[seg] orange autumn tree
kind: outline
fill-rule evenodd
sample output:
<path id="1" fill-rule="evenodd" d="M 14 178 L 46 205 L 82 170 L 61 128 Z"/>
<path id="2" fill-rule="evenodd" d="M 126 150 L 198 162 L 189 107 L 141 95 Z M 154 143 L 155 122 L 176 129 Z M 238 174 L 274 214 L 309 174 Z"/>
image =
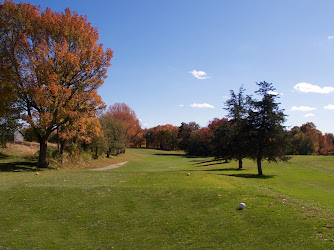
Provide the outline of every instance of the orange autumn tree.
<path id="1" fill-rule="evenodd" d="M 91 144 L 93 139 L 97 138 L 101 139 L 103 134 L 102 131 L 102 127 L 100 123 L 99 118 L 88 114 L 85 115 L 81 114 L 81 116 L 75 117 L 76 121 L 71 121 L 61 126 L 60 130 L 58 131 L 59 135 L 60 143 L 60 150 L 61 162 L 64 162 L 64 154 L 65 143 L 71 140 L 76 142 L 80 141 L 86 144 Z"/>
<path id="2" fill-rule="evenodd" d="M 137 137 L 140 136 L 142 131 L 139 120 L 136 115 L 135 111 L 130 108 L 129 106 L 124 103 L 115 103 L 114 105 L 110 106 L 109 107 L 107 111 L 104 115 L 105 118 L 110 118 L 115 120 L 119 122 L 123 128 L 124 134 L 126 140 L 126 144 L 128 145 L 132 144 L 137 141 Z"/>
<path id="3" fill-rule="evenodd" d="M 0 49 L 2 58 L 0 60 L 0 78 L 2 82 L 10 83 L 17 96 L 17 102 L 23 111 L 22 117 L 32 128 L 40 143 L 39 164 L 45 166 L 46 160 L 47 141 L 52 132 L 68 123 L 74 123 L 78 121 L 77 117 L 89 119 L 96 116 L 98 110 L 105 107 L 96 90 L 103 84 L 112 55 L 112 51 L 108 49 L 104 51 L 102 45 L 98 41 L 99 37 L 97 29 L 91 26 L 85 17 L 66 9 L 64 13 L 53 12 L 50 8 L 42 12 L 39 7 L 24 3 L 16 4 L 10 1 L 5 1 L 0 7 Z"/>

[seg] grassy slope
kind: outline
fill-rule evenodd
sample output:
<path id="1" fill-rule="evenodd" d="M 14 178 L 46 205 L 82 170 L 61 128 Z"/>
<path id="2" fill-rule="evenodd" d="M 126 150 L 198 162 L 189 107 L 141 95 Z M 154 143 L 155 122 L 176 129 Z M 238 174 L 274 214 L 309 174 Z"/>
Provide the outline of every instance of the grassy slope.
<path id="1" fill-rule="evenodd" d="M 116 161 L 129 161 L 128 165 L 108 171 L 72 170 L 46 170 L 37 175 L 33 172 L 0 172 L 0 248 L 74 248 L 78 249 L 103 248 L 225 248 L 270 249 L 328 249 L 334 246 L 333 213 L 334 192 L 333 173 L 334 157 L 294 157 L 290 163 L 264 164 L 265 178 L 256 178 L 254 162 L 245 161 L 245 170 L 236 171 L 237 163 L 219 164 L 207 158 L 189 158 L 170 152 L 132 149 Z M 241 211 L 236 209 L 238 202 L 245 202 L 248 208 Z"/>

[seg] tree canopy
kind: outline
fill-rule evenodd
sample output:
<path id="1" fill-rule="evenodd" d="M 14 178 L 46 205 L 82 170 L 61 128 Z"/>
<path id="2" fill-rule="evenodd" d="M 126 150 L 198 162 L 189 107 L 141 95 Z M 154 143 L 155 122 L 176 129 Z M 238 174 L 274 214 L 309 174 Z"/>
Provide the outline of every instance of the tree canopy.
<path id="1" fill-rule="evenodd" d="M 274 93 L 275 89 L 272 84 L 264 81 L 264 82 L 257 83 L 259 89 L 254 92 L 263 98 L 259 100 L 252 100 L 251 107 L 249 115 L 248 122 L 251 127 L 250 134 L 252 147 L 249 148 L 250 157 L 256 160 L 258 169 L 258 174 L 262 176 L 262 160 L 265 159 L 275 162 L 281 160 L 286 161 L 288 158 L 286 154 L 289 148 L 287 144 L 287 136 L 283 124 L 285 120 L 285 115 L 283 111 L 279 109 L 279 103 L 275 101 L 278 96 Z"/>
<path id="2" fill-rule="evenodd" d="M 13 90 L 17 105 L 22 111 L 22 119 L 32 127 L 40 143 L 39 164 L 46 165 L 46 149 L 49 136 L 56 129 L 71 125 L 86 118 L 89 119 L 96 116 L 98 110 L 104 108 L 104 105 L 96 90 L 103 84 L 112 55 L 112 51 L 108 49 L 104 51 L 102 45 L 98 41 L 99 36 L 97 29 L 91 26 L 86 17 L 77 14 L 68 9 L 63 13 L 54 12 L 48 8 L 43 12 L 37 7 L 30 4 L 22 3 L 16 4 L 6 0 L 0 7 L 0 77 L 1 85 L 10 86 Z"/>

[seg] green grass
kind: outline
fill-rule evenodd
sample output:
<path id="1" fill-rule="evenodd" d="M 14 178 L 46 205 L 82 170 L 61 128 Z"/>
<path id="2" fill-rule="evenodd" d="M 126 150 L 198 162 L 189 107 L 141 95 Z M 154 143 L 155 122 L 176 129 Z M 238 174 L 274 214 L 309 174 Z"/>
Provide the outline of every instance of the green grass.
<path id="1" fill-rule="evenodd" d="M 126 154 L 109 162 L 130 161 L 120 168 L 104 171 L 92 171 L 88 168 L 78 169 L 43 170 L 37 176 L 34 170 L 29 172 L 29 167 L 16 172 L 13 168 L 0 171 L 0 249 L 29 249 L 33 248 L 50 249 L 68 248 L 73 249 L 130 249 L 134 248 L 151 249 L 178 249 L 182 248 L 233 249 L 237 248 L 256 249 L 330 249 L 334 247 L 334 167 L 334 157 L 295 156 L 289 163 L 263 164 L 264 177 L 260 178 L 256 175 L 256 165 L 251 161 L 245 161 L 244 170 L 238 171 L 236 162 L 228 163 L 215 162 L 210 158 L 195 158 L 187 157 L 178 152 L 171 152 L 140 149 L 129 149 Z M 248 207 L 244 210 L 236 210 L 238 202 L 245 202 Z M 5 157 L 0 160 L 2 169 L 13 157 Z"/>

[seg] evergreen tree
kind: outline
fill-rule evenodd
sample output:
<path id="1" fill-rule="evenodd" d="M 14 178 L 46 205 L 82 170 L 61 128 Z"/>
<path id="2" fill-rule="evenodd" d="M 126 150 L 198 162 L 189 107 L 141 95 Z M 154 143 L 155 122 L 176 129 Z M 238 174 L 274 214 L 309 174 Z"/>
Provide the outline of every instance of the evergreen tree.
<path id="1" fill-rule="evenodd" d="M 244 95 L 245 89 L 243 86 L 241 86 L 237 95 L 232 89 L 230 92 L 231 97 L 227 100 L 225 104 L 225 108 L 228 112 L 228 118 L 230 118 L 230 139 L 228 149 L 229 147 L 230 157 L 231 159 L 235 159 L 239 161 L 239 169 L 242 169 L 242 159 L 248 156 L 249 148 L 249 127 L 247 123 L 247 119 L 250 107 L 251 97 Z"/>
<path id="2" fill-rule="evenodd" d="M 227 161 L 232 159 L 233 151 L 232 147 L 231 146 L 232 138 L 231 138 L 233 135 L 231 123 L 227 121 L 223 122 L 220 122 L 216 128 L 214 130 L 211 142 L 212 146 L 212 153 L 214 157 L 218 160 L 223 160 Z"/>
<path id="3" fill-rule="evenodd" d="M 250 109 L 248 121 L 252 129 L 250 134 L 251 136 L 251 141 L 253 145 L 249 152 L 252 158 L 257 160 L 258 174 L 262 176 L 262 167 L 261 162 L 265 159 L 270 162 L 285 161 L 289 159 L 286 155 L 288 148 L 287 134 L 283 125 L 285 118 L 284 111 L 279 109 L 279 103 L 275 101 L 278 97 L 272 84 L 264 81 L 256 84 L 260 87 L 255 93 L 263 97 L 261 100 L 252 100 L 252 109 Z"/>

